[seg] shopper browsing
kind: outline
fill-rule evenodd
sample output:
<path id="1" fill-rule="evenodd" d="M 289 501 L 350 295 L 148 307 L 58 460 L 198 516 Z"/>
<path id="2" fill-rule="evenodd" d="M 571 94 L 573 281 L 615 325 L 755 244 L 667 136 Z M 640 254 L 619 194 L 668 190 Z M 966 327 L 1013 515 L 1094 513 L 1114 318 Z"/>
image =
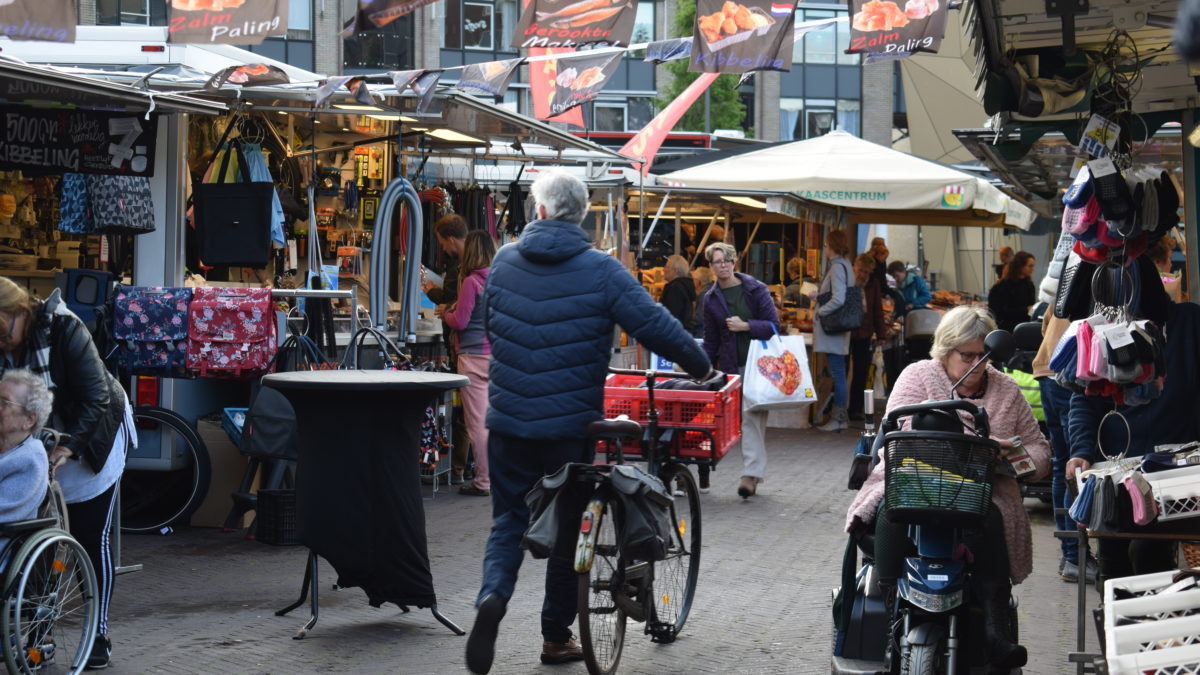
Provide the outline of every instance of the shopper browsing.
<path id="1" fill-rule="evenodd" d="M 1037 291 L 1032 280 L 1035 264 L 1033 255 L 1025 251 L 1019 251 L 1009 263 L 1003 279 L 993 285 L 988 294 L 988 306 L 995 317 L 999 328 L 1010 331 L 1018 324 L 1030 320 L 1030 309 L 1037 301 Z"/>
<path id="2" fill-rule="evenodd" d="M 894 261 L 888 265 L 887 271 L 894 281 L 902 303 L 896 307 L 896 315 L 901 316 L 914 309 L 926 308 L 932 297 L 928 285 L 920 275 L 910 272 L 903 261 Z"/>
<path id="3" fill-rule="evenodd" d="M 849 353 L 851 331 L 832 334 L 826 333 L 821 322 L 821 317 L 828 315 L 839 309 L 846 300 L 848 287 L 854 284 L 855 276 L 850 263 L 846 258 L 850 253 L 846 230 L 830 230 L 825 237 L 825 255 L 828 261 L 826 272 L 820 284 L 814 326 L 814 353 L 825 353 L 833 385 L 834 405 L 828 422 L 817 428 L 823 431 L 838 431 L 847 428 L 848 411 L 847 357 Z"/>
<path id="4" fill-rule="evenodd" d="M 422 283 L 427 296 L 437 305 L 434 314 L 442 318 L 445 311 L 457 301 L 461 279 L 460 269 L 467 230 L 467 221 L 459 214 L 448 214 L 439 218 L 434 225 L 434 233 L 439 246 L 446 256 L 443 281 L 440 287 L 429 281 Z M 453 427 L 453 442 L 451 460 L 451 483 L 460 483 L 464 481 L 468 452 L 474 439 L 470 435 L 470 430 L 457 418 Z M 458 372 L 456 344 L 453 328 L 449 322 L 443 321 L 443 338 L 451 368 Z M 485 444 L 475 454 L 480 455 L 487 453 Z"/>
<path id="5" fill-rule="evenodd" d="M 665 261 L 664 274 L 666 283 L 662 290 L 660 302 L 684 327 L 688 332 L 694 334 L 696 330 L 694 312 L 697 296 L 694 282 L 691 277 L 688 263 L 682 256 L 672 255 Z"/>
<path id="6" fill-rule="evenodd" d="M 857 284 L 863 288 L 863 296 L 865 307 L 863 322 L 859 328 L 851 331 L 850 349 L 851 367 L 851 377 L 848 407 L 848 419 L 852 421 L 864 421 L 863 393 L 867 385 L 867 376 L 873 355 L 874 340 L 882 343 L 889 335 L 890 331 L 882 303 L 883 291 L 880 280 L 874 276 L 875 258 L 869 253 L 863 253 L 856 258 L 854 268 Z"/>

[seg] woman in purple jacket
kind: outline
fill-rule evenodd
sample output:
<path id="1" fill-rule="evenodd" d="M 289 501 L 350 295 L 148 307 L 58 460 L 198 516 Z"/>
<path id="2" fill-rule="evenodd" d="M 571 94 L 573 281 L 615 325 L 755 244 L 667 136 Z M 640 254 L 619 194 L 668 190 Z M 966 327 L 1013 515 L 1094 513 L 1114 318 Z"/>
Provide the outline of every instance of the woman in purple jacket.
<path id="1" fill-rule="evenodd" d="M 751 339 L 767 339 L 775 333 L 779 324 L 776 308 L 766 285 L 747 274 L 734 272 L 737 255 L 734 246 L 720 242 L 709 245 L 704 253 L 717 279 L 704 298 L 704 348 L 714 367 L 726 372 L 742 374 L 745 367 Z M 742 409 L 742 449 L 744 465 L 737 492 L 744 499 L 756 494 L 756 485 L 763 481 L 766 464 L 765 436 L 768 412 L 754 412 Z M 702 474 L 702 489 L 707 486 Z"/>

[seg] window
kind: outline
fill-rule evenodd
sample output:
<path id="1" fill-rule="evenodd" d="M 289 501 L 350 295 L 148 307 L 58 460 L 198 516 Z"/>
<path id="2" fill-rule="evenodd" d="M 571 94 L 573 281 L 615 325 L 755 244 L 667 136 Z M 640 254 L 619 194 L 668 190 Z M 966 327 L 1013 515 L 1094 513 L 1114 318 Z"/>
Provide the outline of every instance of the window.
<path id="1" fill-rule="evenodd" d="M 814 63 L 831 64 L 836 62 L 836 50 L 837 46 L 836 31 L 831 28 L 826 28 L 819 30 L 815 30 L 806 34 L 801 41 L 804 45 L 804 59 L 806 63 Z M 824 10 L 804 10 L 802 13 L 805 21 L 830 18 L 837 16 L 839 12 Z"/>
<path id="2" fill-rule="evenodd" d="M 289 0 L 288 13 L 288 37 L 294 39 L 312 39 L 312 11 L 313 3 L 309 0 Z"/>
<path id="3" fill-rule="evenodd" d="M 856 65 L 860 63 L 860 58 L 858 54 L 846 54 L 845 52 L 850 46 L 850 25 L 849 21 L 844 21 L 836 24 L 837 42 L 837 63 L 847 65 Z"/>
<path id="4" fill-rule="evenodd" d="M 594 115 L 593 128 L 597 131 L 621 132 L 626 131 L 626 108 L 624 103 L 602 103 L 596 102 L 594 106 Z"/>
<path id="5" fill-rule="evenodd" d="M 444 22 L 445 29 L 442 33 L 442 47 L 450 49 L 460 49 L 462 45 L 461 31 L 462 23 L 462 4 L 457 0 L 447 0 L 443 4 L 445 13 Z M 438 5 L 434 4 L 435 12 Z"/>
<path id="6" fill-rule="evenodd" d="M 148 0 L 97 0 L 96 7 L 99 25 L 166 25 L 166 11 L 167 3 Z"/>
<path id="7" fill-rule="evenodd" d="M 489 3 L 464 2 L 462 12 L 463 16 L 462 31 L 462 46 L 467 49 L 494 50 L 493 28 L 495 6 Z"/>
<path id="8" fill-rule="evenodd" d="M 642 98 L 632 97 L 627 100 L 626 107 L 626 129 L 632 131 L 639 131 L 647 125 L 653 119 L 654 113 L 652 98 Z"/>
<path id="9" fill-rule="evenodd" d="M 836 106 L 837 128 L 856 136 L 860 135 L 860 101 L 856 100 L 838 100 Z"/>
<path id="10" fill-rule="evenodd" d="M 414 68 L 414 17 L 410 14 L 401 17 L 376 30 L 357 33 L 353 36 L 344 40 L 344 60 L 345 72 L 349 74 L 362 71 L 399 70 Z"/>
<path id="11" fill-rule="evenodd" d="M 827 109 L 810 109 L 806 111 L 807 113 L 807 121 L 806 138 L 812 138 L 823 135 L 831 131 L 835 122 L 835 111 Z"/>
<path id="12" fill-rule="evenodd" d="M 631 44 L 651 42 L 655 40 L 655 29 L 656 3 L 651 0 L 642 0 L 638 4 L 632 35 L 630 40 Z"/>
<path id="13" fill-rule="evenodd" d="M 804 103 L 803 99 L 789 98 L 780 98 L 780 138 L 784 140 L 793 139 L 803 139 L 803 115 Z"/>

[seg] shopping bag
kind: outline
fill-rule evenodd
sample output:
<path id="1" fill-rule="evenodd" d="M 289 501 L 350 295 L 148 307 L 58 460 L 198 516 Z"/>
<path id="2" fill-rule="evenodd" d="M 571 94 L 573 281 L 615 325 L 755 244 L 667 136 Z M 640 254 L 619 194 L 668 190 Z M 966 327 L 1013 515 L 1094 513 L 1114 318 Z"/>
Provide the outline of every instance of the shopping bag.
<path id="1" fill-rule="evenodd" d="M 777 334 L 766 340 L 752 340 L 746 364 L 742 391 L 745 410 L 758 411 L 795 406 L 802 403 L 817 401 L 803 336 L 781 336 Z"/>

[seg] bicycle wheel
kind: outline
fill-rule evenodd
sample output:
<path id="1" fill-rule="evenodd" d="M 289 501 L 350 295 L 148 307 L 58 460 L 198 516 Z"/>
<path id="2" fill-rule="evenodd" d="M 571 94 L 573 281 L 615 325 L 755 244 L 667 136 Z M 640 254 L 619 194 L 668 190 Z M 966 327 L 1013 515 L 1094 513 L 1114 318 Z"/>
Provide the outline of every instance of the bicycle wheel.
<path id="1" fill-rule="evenodd" d="M 139 406 L 133 411 L 141 453 L 170 459 L 171 468 L 165 470 L 127 469 L 121 479 L 121 529 L 125 532 L 157 532 L 177 524 L 185 524 L 207 495 L 211 476 L 210 459 L 204 443 L 186 419 L 170 410 L 153 406 Z"/>
<path id="2" fill-rule="evenodd" d="M 616 604 L 613 594 L 614 586 L 619 585 L 620 564 L 615 525 L 614 501 L 606 500 L 598 518 L 594 520 L 592 526 L 595 530 L 594 554 L 590 571 L 579 575 L 578 600 L 580 639 L 589 673 L 593 675 L 609 675 L 615 672 L 622 652 L 626 625 L 626 613 Z"/>
<path id="3" fill-rule="evenodd" d="M 657 642 L 672 642 L 681 630 L 690 612 L 698 578 L 701 544 L 701 521 L 699 492 L 694 478 L 686 465 L 676 462 L 665 464 L 659 476 L 670 491 L 683 493 L 675 495 L 671 508 L 671 516 L 673 525 L 672 540 L 665 559 L 655 563 L 654 580 L 654 613 L 650 625 L 651 638 Z"/>
<path id="4" fill-rule="evenodd" d="M 10 565 L 0 626 L 5 644 L 5 660 L 10 673 L 79 673 L 83 670 L 95 639 L 99 617 L 96 579 L 85 549 L 63 530 L 50 529 L 36 532 L 24 543 Z"/>

